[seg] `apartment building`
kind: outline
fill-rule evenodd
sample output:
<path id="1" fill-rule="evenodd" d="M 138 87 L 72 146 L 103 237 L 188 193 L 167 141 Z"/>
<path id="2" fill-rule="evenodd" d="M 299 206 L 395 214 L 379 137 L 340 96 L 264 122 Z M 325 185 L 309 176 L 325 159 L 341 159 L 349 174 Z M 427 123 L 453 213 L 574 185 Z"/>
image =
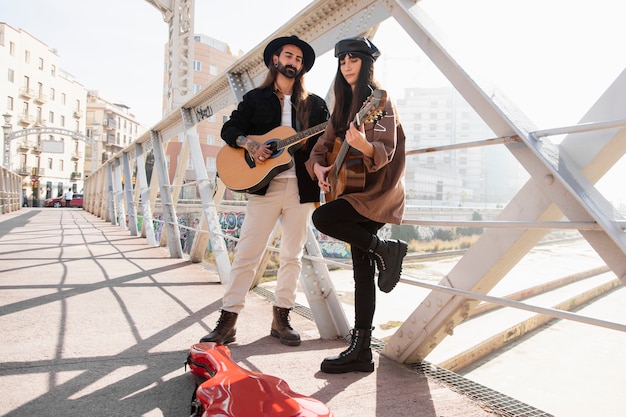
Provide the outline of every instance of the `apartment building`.
<path id="1" fill-rule="evenodd" d="M 86 149 L 85 162 L 85 174 L 89 175 L 115 154 L 128 146 L 138 138 L 146 130 L 139 123 L 131 112 L 129 107 L 120 103 L 114 103 L 107 99 L 97 90 L 89 90 L 87 94 L 86 113 L 86 134 L 92 140 Z"/>
<path id="2" fill-rule="evenodd" d="M 431 149 L 447 145 L 461 145 L 459 149 L 442 151 L 421 153 L 407 157 L 406 180 L 407 200 L 416 205 L 439 205 L 448 206 L 471 205 L 503 205 L 516 193 L 521 183 L 521 170 L 516 160 L 503 145 L 478 146 L 464 147 L 462 145 L 494 138 L 493 132 L 456 90 L 450 87 L 426 88 L 405 88 L 405 96 L 397 100 L 407 140 L 406 145 L 407 150 Z"/>
<path id="3" fill-rule="evenodd" d="M 23 196 L 26 204 L 40 206 L 44 199 L 61 195 L 63 191 L 70 188 L 79 193 L 83 191 L 84 154 L 87 138 L 84 134 L 87 93 L 84 87 L 70 74 L 60 68 L 60 58 L 56 51 L 23 30 L 14 28 L 0 21 L 0 95 L 3 117 L 3 165 L 23 176 Z"/>
<path id="4" fill-rule="evenodd" d="M 232 53 L 228 44 L 205 35 L 197 34 L 194 37 L 194 50 L 192 94 L 195 94 L 221 74 L 241 56 L 241 52 L 236 55 Z M 217 154 L 224 143 L 220 135 L 222 124 L 230 115 L 235 106 L 228 106 L 202 121 L 196 126 L 201 146 L 206 168 L 210 175 L 216 173 L 216 158 Z M 169 142 L 166 152 L 168 161 L 170 180 L 173 178 L 182 148 L 182 135 L 177 139 Z M 190 157 L 185 172 L 185 180 L 192 181 L 196 179 Z M 168 84 L 168 73 L 166 67 L 164 81 L 164 92 Z M 164 56 L 167 64 L 167 45 Z M 164 106 L 167 101 L 164 94 Z M 168 112 L 165 108 L 164 114 Z"/>

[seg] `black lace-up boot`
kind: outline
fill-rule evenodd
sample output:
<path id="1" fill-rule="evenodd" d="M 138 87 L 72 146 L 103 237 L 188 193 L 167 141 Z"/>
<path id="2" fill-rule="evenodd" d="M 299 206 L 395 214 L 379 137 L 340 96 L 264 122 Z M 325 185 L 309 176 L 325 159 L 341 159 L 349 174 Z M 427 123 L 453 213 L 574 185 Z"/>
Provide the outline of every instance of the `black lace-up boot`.
<path id="1" fill-rule="evenodd" d="M 399 240 L 383 240 L 374 235 L 368 251 L 375 261 L 379 272 L 378 279 L 378 286 L 382 292 L 387 293 L 394 289 L 400 278 L 402 269 L 402 261 L 407 252 L 408 245 L 404 242 Z"/>
<path id="2" fill-rule="evenodd" d="M 374 368 L 374 364 L 370 347 L 372 329 L 352 329 L 351 334 L 352 339 L 350 345 L 347 349 L 336 356 L 325 358 L 321 364 L 321 372 L 336 374 L 355 371 L 362 372 L 373 372 Z"/>
<path id="3" fill-rule="evenodd" d="M 297 331 L 294 330 L 290 324 L 289 316 L 290 310 L 289 308 L 283 308 L 275 306 L 273 308 L 273 319 L 271 329 L 271 336 L 279 338 L 280 342 L 289 346 L 298 346 L 301 342 L 300 336 Z"/>
<path id="4" fill-rule="evenodd" d="M 226 345 L 227 344 L 235 341 L 236 329 L 235 325 L 238 317 L 237 313 L 221 310 L 221 314 L 213 331 L 199 340 L 202 342 L 213 342 Z"/>

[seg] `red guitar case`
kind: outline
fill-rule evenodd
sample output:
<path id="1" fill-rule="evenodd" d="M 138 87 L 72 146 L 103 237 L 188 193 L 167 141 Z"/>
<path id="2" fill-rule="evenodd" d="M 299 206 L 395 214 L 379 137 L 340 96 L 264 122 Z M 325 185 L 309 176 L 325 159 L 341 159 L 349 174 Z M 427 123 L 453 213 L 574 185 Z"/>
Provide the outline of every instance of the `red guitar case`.
<path id="1" fill-rule="evenodd" d="M 211 416 L 230 417 L 333 417 L 332 411 L 323 403 L 318 400 L 293 392 L 285 381 L 276 377 L 243 369 L 231 359 L 230 351 L 226 346 L 210 342 L 192 344 L 187 361 L 191 372 L 203 381 L 197 388 L 192 403 L 192 417 L 207 417 Z"/>

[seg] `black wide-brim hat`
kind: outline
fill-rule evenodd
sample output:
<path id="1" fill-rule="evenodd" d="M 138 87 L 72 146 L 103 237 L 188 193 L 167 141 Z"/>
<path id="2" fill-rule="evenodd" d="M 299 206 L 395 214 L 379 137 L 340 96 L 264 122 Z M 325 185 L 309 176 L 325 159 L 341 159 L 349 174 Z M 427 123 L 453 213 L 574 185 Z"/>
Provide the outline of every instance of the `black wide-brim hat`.
<path id="1" fill-rule="evenodd" d="M 294 35 L 290 36 L 280 37 L 273 40 L 267 45 L 264 51 L 264 63 L 269 67 L 272 61 L 272 57 L 278 49 L 285 45 L 294 45 L 301 49 L 303 54 L 303 65 L 308 73 L 313 66 L 315 61 L 315 53 L 312 47 L 306 42 Z"/>

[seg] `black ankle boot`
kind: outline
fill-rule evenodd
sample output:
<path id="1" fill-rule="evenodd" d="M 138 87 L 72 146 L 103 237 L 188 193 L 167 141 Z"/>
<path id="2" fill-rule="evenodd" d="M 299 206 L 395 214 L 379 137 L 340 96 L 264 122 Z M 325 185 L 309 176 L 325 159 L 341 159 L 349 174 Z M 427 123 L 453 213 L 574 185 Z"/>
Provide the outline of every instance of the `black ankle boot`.
<path id="1" fill-rule="evenodd" d="M 291 327 L 289 317 L 290 308 L 282 308 L 274 306 L 273 309 L 273 318 L 270 335 L 279 338 L 280 342 L 289 346 L 297 346 L 301 344 L 300 334 Z"/>
<path id="2" fill-rule="evenodd" d="M 402 269 L 402 261 L 407 252 L 408 245 L 404 242 L 399 240 L 384 240 L 374 236 L 368 250 L 376 262 L 379 273 L 378 280 L 378 286 L 380 290 L 386 293 L 390 292 L 396 285 L 399 281 Z"/>
<path id="3" fill-rule="evenodd" d="M 325 358 L 321 364 L 321 372 L 336 374 L 355 371 L 362 372 L 373 372 L 374 368 L 374 364 L 370 347 L 372 329 L 353 329 L 351 344 L 347 349 L 336 356 Z"/>
<path id="4" fill-rule="evenodd" d="M 221 344 L 227 344 L 235 341 L 236 329 L 235 325 L 238 317 L 237 313 L 221 310 L 221 314 L 213 331 L 199 340 L 202 342 L 213 342 Z"/>

